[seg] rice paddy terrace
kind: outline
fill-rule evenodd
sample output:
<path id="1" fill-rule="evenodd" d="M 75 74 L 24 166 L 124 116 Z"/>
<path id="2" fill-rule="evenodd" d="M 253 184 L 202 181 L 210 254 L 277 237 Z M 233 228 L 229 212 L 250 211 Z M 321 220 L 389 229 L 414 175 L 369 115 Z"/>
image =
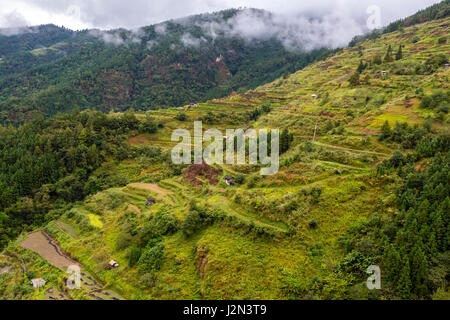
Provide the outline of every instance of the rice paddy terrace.
<path id="1" fill-rule="evenodd" d="M 127 299 L 283 299 L 296 297 L 292 282 L 303 292 L 305 287 L 316 293 L 309 298 L 333 298 L 345 296 L 353 276 L 334 272 L 343 255 L 339 239 L 355 221 L 368 219 L 381 205 L 395 211 L 393 202 L 395 181 L 374 175 L 377 165 L 389 158 L 400 147 L 394 142 L 380 141 L 379 136 L 386 120 L 393 128 L 397 122 L 421 125 L 430 120 L 433 129 L 448 133 L 448 116 L 435 110 L 419 108 L 423 95 L 430 95 L 439 90 L 449 91 L 449 69 L 440 64 L 433 73 L 411 72 L 437 55 L 449 56 L 450 44 L 438 40 L 448 35 L 449 18 L 410 27 L 372 40 L 366 40 L 293 74 L 246 93 L 204 103 L 194 107 L 151 111 L 146 113 L 164 125 L 157 133 L 128 137 L 128 144 L 138 148 L 153 146 L 168 152 L 177 142 L 171 142 L 171 132 L 179 127 L 193 131 L 194 120 L 203 120 L 204 128 L 216 128 L 224 132 L 228 128 L 287 128 L 295 135 L 291 147 L 281 158 L 280 172 L 272 176 L 261 177 L 257 166 L 216 165 L 218 184 L 211 184 L 205 177 L 199 186 L 192 185 L 181 173 L 166 175 L 169 164 L 144 161 L 140 159 L 127 160 L 115 165 L 114 170 L 129 177 L 123 187 L 106 190 L 89 197 L 57 220 L 48 224 L 44 231 L 58 242 L 62 250 L 83 267 L 97 283 L 103 283 L 100 292 Z M 33 248 L 16 243 L 7 248 L 4 255 L 20 257 L 34 274 L 48 279 L 49 284 L 46 288 L 59 286 L 65 273 L 52 267 L 52 258 L 34 247 L 39 243 L 33 242 Z M 157 266 L 149 272 L 130 262 L 131 252 L 140 238 L 149 233 L 147 226 L 164 247 Z M 197 207 L 212 213 L 213 218 L 204 218 L 204 226 L 191 233 L 184 232 L 188 218 Z M 374 63 L 377 57 L 383 58 L 389 45 L 395 50 L 402 44 L 403 59 L 387 63 Z M 269 105 L 272 111 L 250 122 L 245 114 L 262 105 Z M 230 187 L 222 181 L 226 174 L 243 177 L 243 182 Z M 348 83 L 361 62 L 366 65 L 356 86 Z M 177 228 L 160 232 L 168 226 L 157 224 L 168 216 L 174 217 Z M 70 298 L 97 299 L 99 295 L 85 293 L 67 293 Z M 27 289 L 23 298 L 42 298 L 46 291 L 37 292 Z M 120 264 L 117 269 L 109 269 L 107 264 L 112 258 Z M 12 264 L 10 258 L 0 257 L 0 267 Z M 150 207 L 145 203 L 150 196 L 157 201 Z M 187 117 L 182 121 L 178 120 L 181 113 Z M 21 270 L 15 266 L 16 277 Z M 321 283 L 320 289 L 314 289 L 317 283 Z M 150 229 L 156 224 L 157 231 Z"/>

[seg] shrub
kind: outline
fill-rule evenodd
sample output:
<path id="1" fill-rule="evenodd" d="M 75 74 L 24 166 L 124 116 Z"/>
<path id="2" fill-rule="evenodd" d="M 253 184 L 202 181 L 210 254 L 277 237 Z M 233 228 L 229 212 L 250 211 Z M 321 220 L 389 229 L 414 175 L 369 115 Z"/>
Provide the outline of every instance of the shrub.
<path id="1" fill-rule="evenodd" d="M 444 105 L 450 101 L 450 95 L 442 90 L 439 90 L 435 92 L 430 96 L 425 96 L 423 97 L 421 102 L 420 107 L 426 109 L 432 109 L 437 108 L 443 105 Z"/>
<path id="2" fill-rule="evenodd" d="M 380 56 L 375 56 L 372 61 L 372 63 L 376 65 L 380 65 L 382 64 L 382 60 Z"/>
<path id="3" fill-rule="evenodd" d="M 442 37 L 438 39 L 438 44 L 441 45 L 445 44 L 447 43 L 447 39 L 446 37 Z"/>
<path id="4" fill-rule="evenodd" d="M 313 187 L 310 194 L 311 194 L 311 203 L 313 204 L 317 204 L 319 201 L 321 194 L 322 194 L 322 190 L 320 188 L 314 187 Z"/>
<path id="5" fill-rule="evenodd" d="M 179 228 L 179 224 L 177 219 L 172 215 L 168 213 L 163 209 L 160 209 L 154 217 L 150 217 L 149 221 L 145 223 L 139 232 L 139 242 L 141 246 L 147 245 L 150 240 L 166 235 L 171 234 L 177 232 Z"/>
<path id="6" fill-rule="evenodd" d="M 438 109 L 438 111 L 443 113 L 447 114 L 449 110 L 449 106 L 448 104 L 446 105 L 441 105 Z"/>
<path id="7" fill-rule="evenodd" d="M 144 288 L 150 288 L 155 286 L 157 279 L 156 275 L 152 273 L 147 273 L 143 275 L 142 275 L 139 280 L 140 280 L 140 285 Z"/>
<path id="8" fill-rule="evenodd" d="M 383 124 L 382 129 L 382 134 L 380 135 L 380 139 L 381 141 L 387 139 L 391 136 L 392 132 L 391 128 L 388 121 L 387 121 Z"/>
<path id="9" fill-rule="evenodd" d="M 163 210 L 159 210 L 153 219 L 152 224 L 153 224 L 155 229 L 158 230 L 159 235 L 165 235 L 172 234 L 178 231 L 178 220 L 172 215 L 168 213 Z"/>
<path id="10" fill-rule="evenodd" d="M 354 87 L 359 85 L 360 83 L 360 74 L 357 72 L 356 72 L 350 77 L 349 82 L 351 87 Z"/>
<path id="11" fill-rule="evenodd" d="M 260 179 L 259 176 L 252 176 L 247 183 L 248 188 L 254 188 L 259 180 Z"/>
<path id="12" fill-rule="evenodd" d="M 198 207 L 194 204 L 192 204 L 189 212 L 181 226 L 181 230 L 185 236 L 190 237 L 202 228 L 214 223 L 218 216 L 215 212 L 209 212 L 204 208 Z"/>
<path id="13" fill-rule="evenodd" d="M 283 211 L 287 213 L 289 213 L 298 209 L 298 203 L 296 201 L 292 200 L 291 200 L 283 206 Z"/>
<path id="14" fill-rule="evenodd" d="M 394 152 L 392 156 L 389 160 L 390 166 L 396 168 L 402 165 L 404 161 L 404 158 L 402 153 L 398 150 Z"/>
<path id="15" fill-rule="evenodd" d="M 313 220 L 309 222 L 309 225 L 310 229 L 316 229 L 318 226 L 318 224 L 316 220 Z"/>
<path id="16" fill-rule="evenodd" d="M 176 120 L 181 121 L 183 122 L 187 120 L 187 117 L 185 113 L 181 113 L 181 112 L 177 114 L 175 118 Z"/>
<path id="17" fill-rule="evenodd" d="M 304 151 L 309 153 L 314 151 L 314 148 L 312 143 L 310 142 L 309 142 L 305 144 Z"/>
<path id="18" fill-rule="evenodd" d="M 235 178 L 235 183 L 239 185 L 241 185 L 245 183 L 245 176 L 241 174 L 238 174 Z"/>
<path id="19" fill-rule="evenodd" d="M 443 54 L 438 54 L 440 55 L 435 55 L 429 58 L 425 63 L 426 66 L 428 66 L 428 72 L 432 72 L 436 71 L 437 68 L 442 67 L 445 63 L 449 62 L 448 61 L 447 57 Z"/>
<path id="20" fill-rule="evenodd" d="M 139 270 L 141 274 L 149 273 L 160 270 L 162 266 L 163 262 L 164 254 L 164 243 L 160 243 L 152 247 L 145 249 L 141 256 L 139 260 Z"/>
<path id="21" fill-rule="evenodd" d="M 194 210 L 189 212 L 182 224 L 181 229 L 184 235 L 188 237 L 192 235 L 198 231 L 201 227 L 203 224 L 203 219 L 201 215 L 198 211 Z"/>

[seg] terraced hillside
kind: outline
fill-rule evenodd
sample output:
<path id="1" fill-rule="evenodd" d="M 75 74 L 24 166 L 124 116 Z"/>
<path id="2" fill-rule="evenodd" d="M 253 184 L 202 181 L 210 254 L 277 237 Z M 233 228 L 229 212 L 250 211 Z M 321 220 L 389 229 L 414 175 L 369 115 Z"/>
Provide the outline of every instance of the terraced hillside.
<path id="1" fill-rule="evenodd" d="M 109 189 L 88 197 L 47 225 L 44 230 L 58 241 L 62 249 L 109 289 L 128 299 L 290 299 L 448 298 L 448 263 L 448 243 L 441 239 L 428 260 L 430 242 L 423 243 L 423 253 L 409 247 L 397 254 L 409 262 L 390 267 L 383 279 L 383 291 L 369 292 L 365 287 L 367 265 L 391 262 L 378 252 L 377 238 L 384 239 L 392 248 L 396 247 L 394 231 L 386 229 L 371 235 L 388 221 L 404 215 L 406 211 L 397 201 L 403 187 L 415 188 L 419 180 L 406 180 L 418 173 L 423 178 L 437 163 L 444 177 L 448 169 L 448 140 L 449 68 L 445 67 L 449 57 L 448 28 L 450 17 L 408 27 L 359 43 L 305 69 L 243 94 L 210 101 L 196 106 L 153 111 L 136 115 L 140 120 L 148 116 L 162 124 L 157 133 L 129 134 L 127 143 L 134 148 L 160 147 L 164 154 L 176 144 L 170 140 L 172 131 L 178 128 L 192 129 L 194 120 L 203 120 L 204 128 L 288 128 L 293 138 L 287 151 L 282 155 L 280 171 L 276 175 L 261 177 L 258 166 L 216 165 L 218 184 L 210 184 L 207 176 L 199 175 L 201 186 L 194 186 L 183 172 L 191 168 L 173 166 L 168 159 L 164 162 L 141 156 L 114 164 L 114 169 L 129 177 L 122 187 Z M 0 278 L 0 295 L 12 299 L 18 290 L 24 299 L 40 299 L 47 287 L 64 287 L 62 270 L 55 271 L 40 255 L 23 250 L 17 242 L 9 245 L 0 259 L 0 266 L 14 266 L 9 276 Z M 20 283 L 19 268 L 13 257 L 23 260 L 33 275 L 47 278 L 47 286 L 37 292 Z M 440 203 L 442 216 L 439 234 L 448 237 L 448 198 Z M 414 261 L 428 261 L 429 277 L 425 280 L 412 273 L 419 264 Z M 435 200 L 448 194 L 448 181 L 436 174 L 434 179 L 444 182 Z M 425 156 L 413 156 L 428 140 L 433 142 Z M 229 186 L 222 181 L 226 174 L 236 177 L 236 186 Z M 68 290 L 67 295 L 73 298 L 90 298 Z M 388 278 L 391 273 L 406 275 L 399 281 Z M 120 263 L 117 269 L 108 268 L 111 258 Z M 410 246 L 417 242 L 413 237 L 403 241 Z M 156 204 L 146 205 L 148 198 L 155 198 Z M 404 230 L 402 222 L 395 225 L 398 230 Z M 416 284 L 423 280 L 426 291 Z M 410 273 L 402 273 L 406 264 Z M 440 160 L 430 160 L 439 153 Z"/>

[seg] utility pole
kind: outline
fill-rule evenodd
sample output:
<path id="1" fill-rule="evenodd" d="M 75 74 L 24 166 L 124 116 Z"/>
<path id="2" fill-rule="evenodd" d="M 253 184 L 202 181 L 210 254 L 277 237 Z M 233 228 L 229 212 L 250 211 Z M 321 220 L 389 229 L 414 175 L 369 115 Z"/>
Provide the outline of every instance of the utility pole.
<path id="1" fill-rule="evenodd" d="M 313 142 L 315 142 L 316 134 L 318 126 L 318 120 L 316 120 L 315 128 L 314 133 Z"/>

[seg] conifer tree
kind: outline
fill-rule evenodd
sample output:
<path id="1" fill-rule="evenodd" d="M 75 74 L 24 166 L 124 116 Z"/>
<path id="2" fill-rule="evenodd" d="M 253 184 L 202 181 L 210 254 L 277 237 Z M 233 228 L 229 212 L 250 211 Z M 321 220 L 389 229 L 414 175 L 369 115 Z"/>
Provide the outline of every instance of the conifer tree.
<path id="1" fill-rule="evenodd" d="M 350 77 L 349 82 L 351 87 L 354 87 L 359 85 L 360 83 L 360 74 L 357 72 L 356 72 Z"/>
<path id="2" fill-rule="evenodd" d="M 392 47 L 393 46 L 389 45 L 387 52 L 384 58 L 384 62 L 391 62 L 393 61 L 392 52 Z"/>
<path id="3" fill-rule="evenodd" d="M 380 137 L 381 141 L 382 140 L 388 139 L 391 136 L 392 132 L 390 125 L 388 121 L 387 121 L 383 124 L 382 129 L 382 135 Z"/>
<path id="4" fill-rule="evenodd" d="M 404 46 L 400 45 L 398 50 L 396 54 L 396 60 L 401 60 L 403 58 L 402 47 Z"/>
<path id="5" fill-rule="evenodd" d="M 410 275 L 411 273 L 412 288 L 413 292 L 418 296 L 422 296 L 426 295 L 427 291 L 427 283 L 426 285 L 428 271 L 427 260 L 423 252 L 417 244 L 416 244 L 411 252 L 410 256 L 411 266 Z"/>
<path id="6" fill-rule="evenodd" d="M 285 128 L 282 132 L 280 138 L 280 152 L 283 153 L 284 153 L 289 149 L 290 145 L 290 139 L 289 132 L 287 128 Z"/>
<path id="7" fill-rule="evenodd" d="M 411 289 L 410 268 L 408 259 L 403 257 L 402 262 L 401 262 L 403 266 L 400 273 L 397 283 L 397 290 L 401 298 L 406 299 L 410 299 Z"/>
<path id="8" fill-rule="evenodd" d="M 363 60 L 361 60 L 359 66 L 358 64 L 357 72 L 361 74 L 366 68 L 367 66 L 368 65 L 364 63 Z"/>

